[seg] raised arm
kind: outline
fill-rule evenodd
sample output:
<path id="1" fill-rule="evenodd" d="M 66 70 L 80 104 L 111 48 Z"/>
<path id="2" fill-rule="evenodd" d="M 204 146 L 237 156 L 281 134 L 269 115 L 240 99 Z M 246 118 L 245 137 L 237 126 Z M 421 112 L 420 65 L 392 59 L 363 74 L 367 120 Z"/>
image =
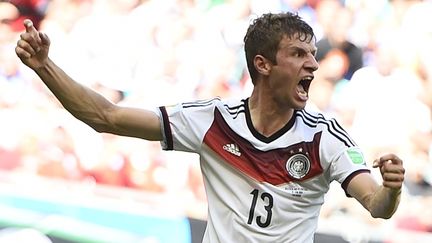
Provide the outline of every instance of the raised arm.
<path id="1" fill-rule="evenodd" d="M 114 104 L 98 93 L 91 89 L 75 81 L 69 76 L 48 57 L 50 41 L 46 34 L 38 31 L 30 20 L 25 20 L 24 25 L 26 30 L 22 33 L 15 49 L 17 55 L 24 64 L 36 72 L 36 73 L 61 103 L 73 116 L 87 124 L 98 132 L 104 132 L 127 136 L 142 138 L 148 140 L 158 141 L 162 140 L 162 133 L 158 116 L 150 111 L 134 108 L 122 107 Z"/>
<path id="2" fill-rule="evenodd" d="M 363 173 L 355 176 L 349 184 L 347 190 L 349 194 L 355 198 L 371 213 L 372 217 L 389 219 L 396 211 L 400 201 L 401 188 L 403 183 L 405 170 L 403 166 L 402 160 L 393 154 L 387 154 L 374 161 L 373 168 L 379 168 L 383 181 L 382 185 L 378 185 L 377 183 L 371 175 L 367 173 Z"/>

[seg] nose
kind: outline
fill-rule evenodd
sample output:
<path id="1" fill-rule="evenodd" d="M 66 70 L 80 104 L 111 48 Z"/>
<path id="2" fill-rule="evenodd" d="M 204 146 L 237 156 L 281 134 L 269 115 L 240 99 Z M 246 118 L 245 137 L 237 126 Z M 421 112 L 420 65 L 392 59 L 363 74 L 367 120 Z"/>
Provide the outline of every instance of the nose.
<path id="1" fill-rule="evenodd" d="M 308 58 L 305 63 L 305 68 L 306 68 L 312 71 L 312 72 L 316 71 L 319 67 L 319 64 L 314 55 L 310 53 L 309 55 L 308 53 Z"/>

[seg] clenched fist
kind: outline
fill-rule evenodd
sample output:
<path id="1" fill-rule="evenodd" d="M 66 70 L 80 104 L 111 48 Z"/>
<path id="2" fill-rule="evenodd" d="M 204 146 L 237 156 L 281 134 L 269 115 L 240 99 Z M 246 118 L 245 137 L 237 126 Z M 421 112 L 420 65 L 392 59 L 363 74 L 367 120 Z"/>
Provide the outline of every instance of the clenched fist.
<path id="1" fill-rule="evenodd" d="M 379 168 L 383 179 L 383 186 L 392 189 L 401 189 L 404 179 L 404 175 L 405 171 L 402 160 L 393 154 L 387 154 L 373 161 L 373 168 Z"/>

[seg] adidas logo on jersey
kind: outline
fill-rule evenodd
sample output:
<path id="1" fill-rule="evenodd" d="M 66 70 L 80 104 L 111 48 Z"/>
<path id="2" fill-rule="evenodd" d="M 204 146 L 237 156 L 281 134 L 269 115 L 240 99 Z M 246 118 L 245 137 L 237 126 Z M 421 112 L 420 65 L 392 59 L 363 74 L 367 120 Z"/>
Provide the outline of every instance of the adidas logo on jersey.
<path id="1" fill-rule="evenodd" d="M 241 156 L 241 154 L 239 148 L 236 144 L 225 144 L 223 147 L 223 149 L 237 156 Z"/>

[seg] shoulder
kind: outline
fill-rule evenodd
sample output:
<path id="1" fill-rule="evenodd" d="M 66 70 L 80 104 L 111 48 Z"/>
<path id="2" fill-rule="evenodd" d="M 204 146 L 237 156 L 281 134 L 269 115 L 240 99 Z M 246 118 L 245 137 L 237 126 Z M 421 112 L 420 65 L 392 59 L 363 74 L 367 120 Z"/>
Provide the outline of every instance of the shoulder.
<path id="1" fill-rule="evenodd" d="M 236 119 L 240 114 L 245 114 L 247 107 L 246 109 L 246 104 L 247 100 L 245 99 L 225 99 L 227 100 L 222 100 L 219 102 L 217 107 L 220 113 L 226 118 L 231 117 L 232 119 Z"/>
<path id="2" fill-rule="evenodd" d="M 325 137 L 327 141 L 337 141 L 343 144 L 348 147 L 356 146 L 356 144 L 353 140 L 345 130 L 338 122 L 335 118 L 331 117 L 327 117 L 323 114 L 319 112 L 315 111 L 307 110 L 304 109 L 296 111 L 296 119 L 299 126 L 303 126 L 307 129 L 315 130 L 315 132 L 322 132 L 323 136 Z"/>
<path id="3" fill-rule="evenodd" d="M 169 114 L 179 113 L 188 114 L 192 114 L 197 115 L 197 113 L 201 113 L 202 115 L 207 114 L 214 114 L 215 109 L 225 117 L 230 117 L 228 116 L 237 117 L 240 113 L 244 113 L 246 108 L 246 99 L 222 99 L 219 97 L 213 97 L 215 98 L 198 100 L 187 102 L 183 102 L 173 106 L 165 106 Z"/>
<path id="4" fill-rule="evenodd" d="M 181 103 L 180 105 L 182 109 L 198 109 L 196 110 L 202 109 L 206 109 L 214 107 L 219 105 L 221 101 L 222 100 L 218 97 L 214 97 L 216 98 L 206 99 L 197 100 L 186 102 Z"/>
<path id="5" fill-rule="evenodd" d="M 200 113 L 204 114 L 205 113 L 212 112 L 216 106 L 218 106 L 220 102 L 220 98 L 216 97 L 217 98 L 208 99 L 196 100 L 179 103 L 172 105 L 162 107 L 160 108 L 166 109 L 167 113 L 171 115 L 174 115 L 183 114 L 183 115 Z"/>
<path id="6" fill-rule="evenodd" d="M 183 109 L 204 110 L 213 109 L 211 110 L 217 109 L 222 113 L 227 113 L 232 114 L 245 111 L 245 106 L 246 100 L 244 99 L 221 99 L 220 97 L 216 97 L 211 99 L 207 99 L 181 103 L 181 108 Z"/>
<path id="7" fill-rule="evenodd" d="M 324 114 L 314 110 L 309 110 L 303 109 L 301 110 L 297 110 L 295 114 L 296 118 L 306 125 L 307 126 L 312 127 L 316 127 L 320 125 L 325 125 L 331 122 L 333 120 L 332 119 L 325 116 Z"/>

